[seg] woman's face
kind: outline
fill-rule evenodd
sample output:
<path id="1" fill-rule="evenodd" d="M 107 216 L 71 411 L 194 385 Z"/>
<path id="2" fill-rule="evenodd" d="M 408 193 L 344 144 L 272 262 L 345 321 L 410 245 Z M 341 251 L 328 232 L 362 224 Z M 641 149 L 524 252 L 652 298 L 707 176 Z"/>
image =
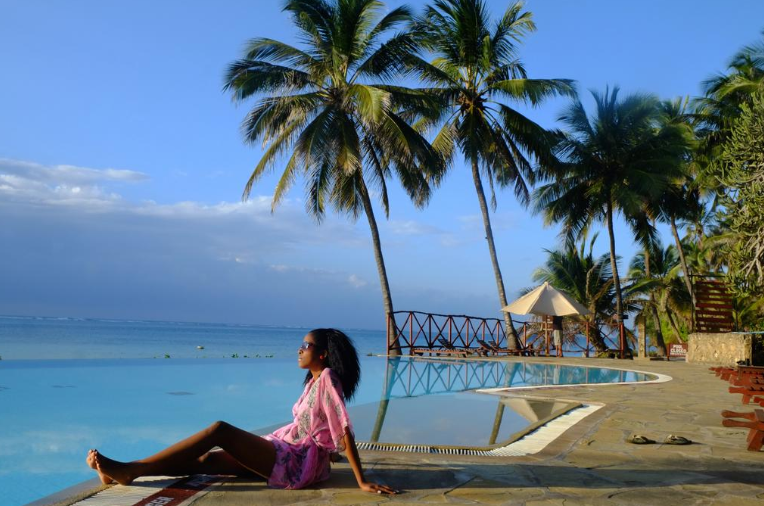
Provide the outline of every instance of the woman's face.
<path id="1" fill-rule="evenodd" d="M 319 368 L 322 366 L 325 356 L 325 352 L 318 352 L 313 336 L 309 333 L 304 338 L 298 350 L 298 366 L 304 369 L 314 369 Z"/>

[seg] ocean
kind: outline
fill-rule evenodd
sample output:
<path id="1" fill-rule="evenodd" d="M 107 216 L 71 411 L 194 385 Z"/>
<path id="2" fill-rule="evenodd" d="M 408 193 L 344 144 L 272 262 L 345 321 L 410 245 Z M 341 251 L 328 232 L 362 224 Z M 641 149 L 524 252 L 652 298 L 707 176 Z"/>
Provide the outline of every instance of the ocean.
<path id="1" fill-rule="evenodd" d="M 185 358 L 234 358 L 245 359 L 288 358 L 296 356 L 297 349 L 308 328 L 212 323 L 168 322 L 153 321 L 14 316 L 0 316 L 0 360 L 106 359 Z M 385 354 L 386 336 L 384 331 L 342 328 L 353 340 L 360 355 Z"/>

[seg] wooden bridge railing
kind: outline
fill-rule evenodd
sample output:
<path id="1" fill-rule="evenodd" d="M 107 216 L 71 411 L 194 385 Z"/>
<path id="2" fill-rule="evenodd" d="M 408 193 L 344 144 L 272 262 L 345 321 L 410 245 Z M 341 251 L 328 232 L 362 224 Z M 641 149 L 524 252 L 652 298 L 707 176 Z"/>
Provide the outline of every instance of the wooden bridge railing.
<path id="1" fill-rule="evenodd" d="M 443 339 L 456 348 L 480 350 L 479 340 L 490 342 L 501 348 L 507 348 L 507 338 L 503 320 L 496 318 L 485 318 L 462 315 L 448 315 L 428 313 L 416 311 L 396 311 L 393 318 L 388 314 L 387 350 L 389 352 L 398 346 L 403 353 L 411 355 L 415 348 L 426 349 L 441 349 L 439 339 Z M 521 347 L 538 355 L 552 356 L 551 338 L 552 334 L 551 322 L 548 318 L 540 321 L 513 321 L 521 343 Z M 567 332 L 559 349 L 554 349 L 554 354 L 561 356 L 566 354 L 580 354 L 588 358 L 595 350 L 590 338 L 590 324 L 576 323 L 579 328 L 574 332 Z M 608 351 L 616 354 L 621 358 L 625 357 L 625 330 L 622 322 L 608 327 L 602 326 L 597 327 Z"/>
<path id="2" fill-rule="evenodd" d="M 496 318 L 484 318 L 461 315 L 447 315 L 427 313 L 416 311 L 398 311 L 394 313 L 395 326 L 390 320 L 392 316 L 388 315 L 388 322 L 387 347 L 388 351 L 394 348 L 397 343 L 401 350 L 407 350 L 411 355 L 414 348 L 440 348 L 439 339 L 444 339 L 457 348 L 479 348 L 478 339 L 496 343 L 500 347 L 505 347 L 507 342 L 503 320 Z"/>

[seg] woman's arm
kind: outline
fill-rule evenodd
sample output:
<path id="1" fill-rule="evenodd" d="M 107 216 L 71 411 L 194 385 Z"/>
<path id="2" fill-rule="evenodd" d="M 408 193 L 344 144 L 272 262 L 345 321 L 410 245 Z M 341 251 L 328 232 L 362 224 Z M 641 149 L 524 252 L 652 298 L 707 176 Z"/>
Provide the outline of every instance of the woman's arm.
<path id="1" fill-rule="evenodd" d="M 399 492 L 387 486 L 365 481 L 364 475 L 360 459 L 353 435 L 349 430 L 346 430 L 343 439 L 347 458 L 359 486 L 364 491 L 381 494 L 395 494 Z"/>

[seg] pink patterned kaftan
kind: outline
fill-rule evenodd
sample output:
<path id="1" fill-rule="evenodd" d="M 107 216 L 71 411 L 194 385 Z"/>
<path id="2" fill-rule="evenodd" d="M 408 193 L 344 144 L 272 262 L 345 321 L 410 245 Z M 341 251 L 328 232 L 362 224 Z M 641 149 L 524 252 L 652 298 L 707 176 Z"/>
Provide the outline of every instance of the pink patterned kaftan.
<path id="1" fill-rule="evenodd" d="M 276 451 L 276 460 L 267 484 L 273 488 L 299 489 L 327 479 L 329 475 L 330 467 L 329 454 L 343 449 L 343 440 L 347 429 L 352 435 L 352 427 L 347 414 L 342 394 L 342 388 L 338 375 L 327 367 L 321 373 L 318 379 L 311 379 L 293 408 L 294 422 L 264 437 L 273 443 Z"/>

